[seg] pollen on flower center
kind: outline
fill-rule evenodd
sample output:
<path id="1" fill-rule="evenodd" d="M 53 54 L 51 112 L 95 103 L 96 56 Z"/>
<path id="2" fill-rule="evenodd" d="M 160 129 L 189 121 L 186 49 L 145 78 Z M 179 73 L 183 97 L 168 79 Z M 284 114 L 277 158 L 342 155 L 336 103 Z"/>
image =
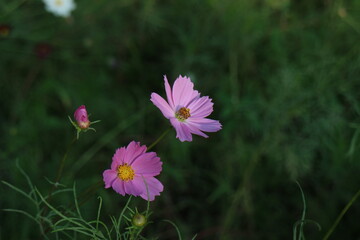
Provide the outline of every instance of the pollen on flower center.
<path id="1" fill-rule="evenodd" d="M 124 181 L 134 180 L 133 179 L 135 174 L 133 169 L 132 168 L 132 167 L 125 163 L 125 164 L 118 166 L 117 171 L 118 172 L 117 174 L 120 179 Z"/>
<path id="2" fill-rule="evenodd" d="M 55 0 L 55 5 L 60 6 L 64 5 L 63 4 L 63 0 Z"/>
<path id="3" fill-rule="evenodd" d="M 181 108 L 176 112 L 175 117 L 180 121 L 184 121 L 190 117 L 191 116 L 190 113 L 190 109 L 188 108 L 183 107 Z"/>

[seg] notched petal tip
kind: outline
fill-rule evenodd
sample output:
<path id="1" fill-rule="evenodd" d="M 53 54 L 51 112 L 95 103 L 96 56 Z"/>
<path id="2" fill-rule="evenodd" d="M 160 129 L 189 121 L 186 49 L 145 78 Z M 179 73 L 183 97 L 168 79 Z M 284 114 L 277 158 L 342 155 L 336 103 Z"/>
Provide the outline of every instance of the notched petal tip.
<path id="1" fill-rule="evenodd" d="M 125 154 L 125 147 L 123 147 L 116 149 L 116 150 L 112 158 L 111 170 L 112 169 L 113 169 L 118 165 L 123 162 L 123 161 Z"/>

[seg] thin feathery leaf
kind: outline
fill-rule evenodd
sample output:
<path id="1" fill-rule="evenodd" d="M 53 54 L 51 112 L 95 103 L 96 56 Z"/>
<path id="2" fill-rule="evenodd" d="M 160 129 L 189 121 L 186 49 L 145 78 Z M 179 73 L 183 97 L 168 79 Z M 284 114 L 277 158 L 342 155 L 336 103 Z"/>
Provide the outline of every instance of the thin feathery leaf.
<path id="1" fill-rule="evenodd" d="M 73 191 L 75 206 L 77 212 L 80 218 L 82 218 L 82 217 L 78 203 L 77 199 L 76 188 L 76 184 L 74 181 L 73 187 Z"/>
<path id="2" fill-rule="evenodd" d="M 106 224 L 105 223 L 101 221 L 94 220 L 87 223 L 92 224 L 96 224 L 98 223 L 103 226 L 106 231 L 107 234 L 109 238 L 107 238 L 111 240 L 111 233 L 108 228 Z"/>
<path id="3" fill-rule="evenodd" d="M 176 225 L 176 224 L 169 220 L 165 220 L 167 219 L 163 220 L 161 220 L 168 223 L 172 225 L 176 230 L 178 237 L 179 240 L 182 240 L 181 234 L 179 229 Z"/>
<path id="4" fill-rule="evenodd" d="M 5 181 L 1 181 L 1 182 L 9 187 L 15 191 L 19 193 L 27 198 L 36 205 L 37 205 L 37 203 L 33 198 L 32 199 L 30 195 L 26 193 L 22 190 L 9 183 Z"/>
<path id="5" fill-rule="evenodd" d="M 79 227 L 66 227 L 64 228 L 59 228 L 55 229 L 52 231 L 53 233 L 67 231 L 73 231 L 83 234 L 87 236 L 94 237 L 94 233 L 92 232 L 85 232 L 89 230 L 88 229 Z"/>
<path id="6" fill-rule="evenodd" d="M 195 234 L 191 240 L 195 240 L 197 236 L 197 234 Z"/>
<path id="7" fill-rule="evenodd" d="M 98 200 L 99 198 L 99 205 L 97 215 L 97 217 L 96 222 L 97 220 L 96 225 L 96 230 L 98 230 L 98 224 L 100 216 L 101 209 L 102 205 L 102 199 L 99 195 Z"/>
<path id="8" fill-rule="evenodd" d="M 66 216 L 56 209 L 46 201 L 40 192 L 36 189 L 36 191 L 38 195 L 44 204 L 49 207 L 52 211 L 62 218 L 65 219 L 66 219 L 70 222 L 80 227 L 85 228 L 83 225 L 77 222 L 71 218 L 70 218 Z"/>
<path id="9" fill-rule="evenodd" d="M 125 212 L 125 211 L 127 208 L 132 198 L 132 196 L 130 195 L 128 200 L 121 212 L 119 218 L 117 222 L 117 226 L 116 227 L 117 231 L 119 231 L 121 223 L 121 221 Z M 120 240 L 121 240 L 121 235 L 120 233 L 117 237 L 118 238 L 120 238 Z"/>
<path id="10" fill-rule="evenodd" d="M 60 187 L 58 186 L 65 187 L 66 187 L 66 185 L 58 183 L 59 182 L 54 182 L 50 180 L 46 177 L 44 177 L 46 181 L 55 187 Z"/>
<path id="11" fill-rule="evenodd" d="M 306 213 L 306 202 L 305 198 L 301 185 L 296 181 L 297 184 L 300 190 L 303 203 L 303 208 L 301 220 L 299 234 L 299 238 L 298 238 L 299 240 L 304 239 L 304 236 L 303 229 Z"/>
<path id="12" fill-rule="evenodd" d="M 19 213 L 24 215 L 28 217 L 37 223 L 40 224 L 40 222 L 33 216 L 27 212 L 22 210 L 14 209 L 2 209 L 3 211 L 10 212 Z"/>
<path id="13" fill-rule="evenodd" d="M 65 188 L 67 189 L 63 189 L 57 190 L 53 192 L 52 191 L 52 196 L 62 193 L 68 192 L 72 192 L 74 190 L 71 188 Z M 49 199 L 50 195 L 48 195 L 44 198 L 47 200 Z"/>
<path id="14" fill-rule="evenodd" d="M 20 160 L 16 159 L 16 166 L 19 170 L 22 175 L 24 176 L 27 181 L 28 185 L 29 185 L 30 189 L 34 189 L 34 187 L 29 177 L 21 167 L 19 163 L 19 161 Z"/>

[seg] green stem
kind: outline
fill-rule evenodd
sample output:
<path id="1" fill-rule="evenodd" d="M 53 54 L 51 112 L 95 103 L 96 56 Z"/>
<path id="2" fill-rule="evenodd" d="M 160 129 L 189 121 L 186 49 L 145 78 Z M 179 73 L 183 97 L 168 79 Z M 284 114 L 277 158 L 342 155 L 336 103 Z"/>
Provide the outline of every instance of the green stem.
<path id="1" fill-rule="evenodd" d="M 360 190 L 358 190 L 358 191 L 352 198 L 344 208 L 339 215 L 334 223 L 324 237 L 323 240 L 327 240 L 330 236 L 341 220 L 342 218 L 348 210 L 360 195 Z"/>
<path id="2" fill-rule="evenodd" d="M 57 176 L 55 182 L 55 184 L 59 182 L 60 181 L 62 176 L 63 170 L 65 163 L 66 159 L 71 148 L 71 147 L 76 140 L 76 138 L 74 138 L 69 145 L 68 144 L 67 150 L 64 155 L 60 163 L 60 165 L 58 169 Z"/>
<path id="3" fill-rule="evenodd" d="M 130 195 L 128 200 L 121 212 L 119 216 L 118 222 L 117 223 L 117 227 L 116 225 L 117 229 L 116 232 L 119 233 L 118 238 L 121 240 L 121 234 L 120 229 L 121 221 L 126 210 L 127 209 L 130 202 L 132 198 L 132 195 Z"/>
<path id="4" fill-rule="evenodd" d="M 103 181 L 101 180 L 99 180 L 99 181 L 92 185 L 80 194 L 78 198 L 77 196 L 77 200 L 79 203 L 79 207 L 83 205 L 85 203 L 93 196 L 97 189 L 98 189 L 103 185 Z M 71 204 L 73 205 L 69 205 L 67 209 L 75 210 L 76 208 L 75 204 Z M 51 230 L 51 226 L 48 226 L 44 232 L 47 233 Z M 59 216 L 58 218 L 55 218 L 54 222 L 55 222 L 59 220 Z M 61 211 L 61 213 L 66 214 L 65 211 Z M 50 201 L 50 198 L 49 199 Z"/>
<path id="5" fill-rule="evenodd" d="M 300 184 L 296 181 L 297 184 L 301 192 L 302 199 L 303 203 L 303 209 L 301 221 L 299 234 L 299 238 L 297 239 L 302 240 L 304 238 L 303 233 L 303 229 L 305 221 L 306 209 L 306 202 L 304 193 Z"/>
<path id="6" fill-rule="evenodd" d="M 76 140 L 76 136 L 69 144 L 65 153 L 61 161 L 57 172 L 57 176 L 55 182 L 55 183 L 52 188 L 49 194 L 48 201 L 48 203 L 50 203 L 52 199 L 52 195 L 56 188 L 62 176 L 63 170 L 65 163 L 65 161 L 69 152 L 71 148 L 71 147 Z M 45 216 L 47 214 L 48 208 L 46 205 L 44 211 L 43 215 Z M 44 232 L 47 233 L 47 230 Z"/>
<path id="7" fill-rule="evenodd" d="M 170 127 L 161 134 L 163 135 L 159 135 L 161 136 L 153 142 L 147 149 L 148 152 L 150 149 L 151 149 L 165 137 L 168 133 L 172 127 Z"/>

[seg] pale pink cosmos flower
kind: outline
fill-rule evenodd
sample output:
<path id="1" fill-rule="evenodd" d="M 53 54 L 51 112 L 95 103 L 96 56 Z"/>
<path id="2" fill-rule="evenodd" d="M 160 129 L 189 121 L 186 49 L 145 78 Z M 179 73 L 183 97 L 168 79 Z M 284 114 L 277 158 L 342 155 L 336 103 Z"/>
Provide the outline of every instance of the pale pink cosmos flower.
<path id="1" fill-rule="evenodd" d="M 105 188 L 109 188 L 111 187 L 118 193 L 124 196 L 128 194 L 141 197 L 146 200 L 153 201 L 163 190 L 163 186 L 160 181 L 153 177 L 159 175 L 162 170 L 162 163 L 154 151 L 146 153 L 147 148 L 145 145 L 141 146 L 139 142 L 131 141 L 128 146 L 117 149 L 112 159 L 111 168 L 103 172 L 103 179 L 105 183 Z"/>
<path id="2" fill-rule="evenodd" d="M 79 106 L 81 107 L 76 108 L 78 109 L 74 112 L 74 117 L 76 121 L 79 128 L 84 129 L 88 128 L 90 125 L 90 120 L 89 122 L 87 111 L 85 106 L 83 105 Z"/>
<path id="3" fill-rule="evenodd" d="M 207 138 L 208 136 L 202 132 L 216 132 L 220 130 L 222 126 L 219 121 L 205 118 L 210 115 L 213 110 L 213 105 L 212 100 L 207 96 L 200 97 L 200 93 L 193 89 L 194 85 L 188 77 L 183 77 L 180 75 L 175 81 L 172 88 L 171 88 L 165 75 L 164 78 L 164 82 L 167 99 L 166 101 L 156 93 L 151 93 L 151 100 L 155 106 L 157 106 L 165 117 L 170 120 L 171 124 L 175 128 L 177 135 L 176 137 L 181 141 L 192 141 L 192 133 Z"/>

